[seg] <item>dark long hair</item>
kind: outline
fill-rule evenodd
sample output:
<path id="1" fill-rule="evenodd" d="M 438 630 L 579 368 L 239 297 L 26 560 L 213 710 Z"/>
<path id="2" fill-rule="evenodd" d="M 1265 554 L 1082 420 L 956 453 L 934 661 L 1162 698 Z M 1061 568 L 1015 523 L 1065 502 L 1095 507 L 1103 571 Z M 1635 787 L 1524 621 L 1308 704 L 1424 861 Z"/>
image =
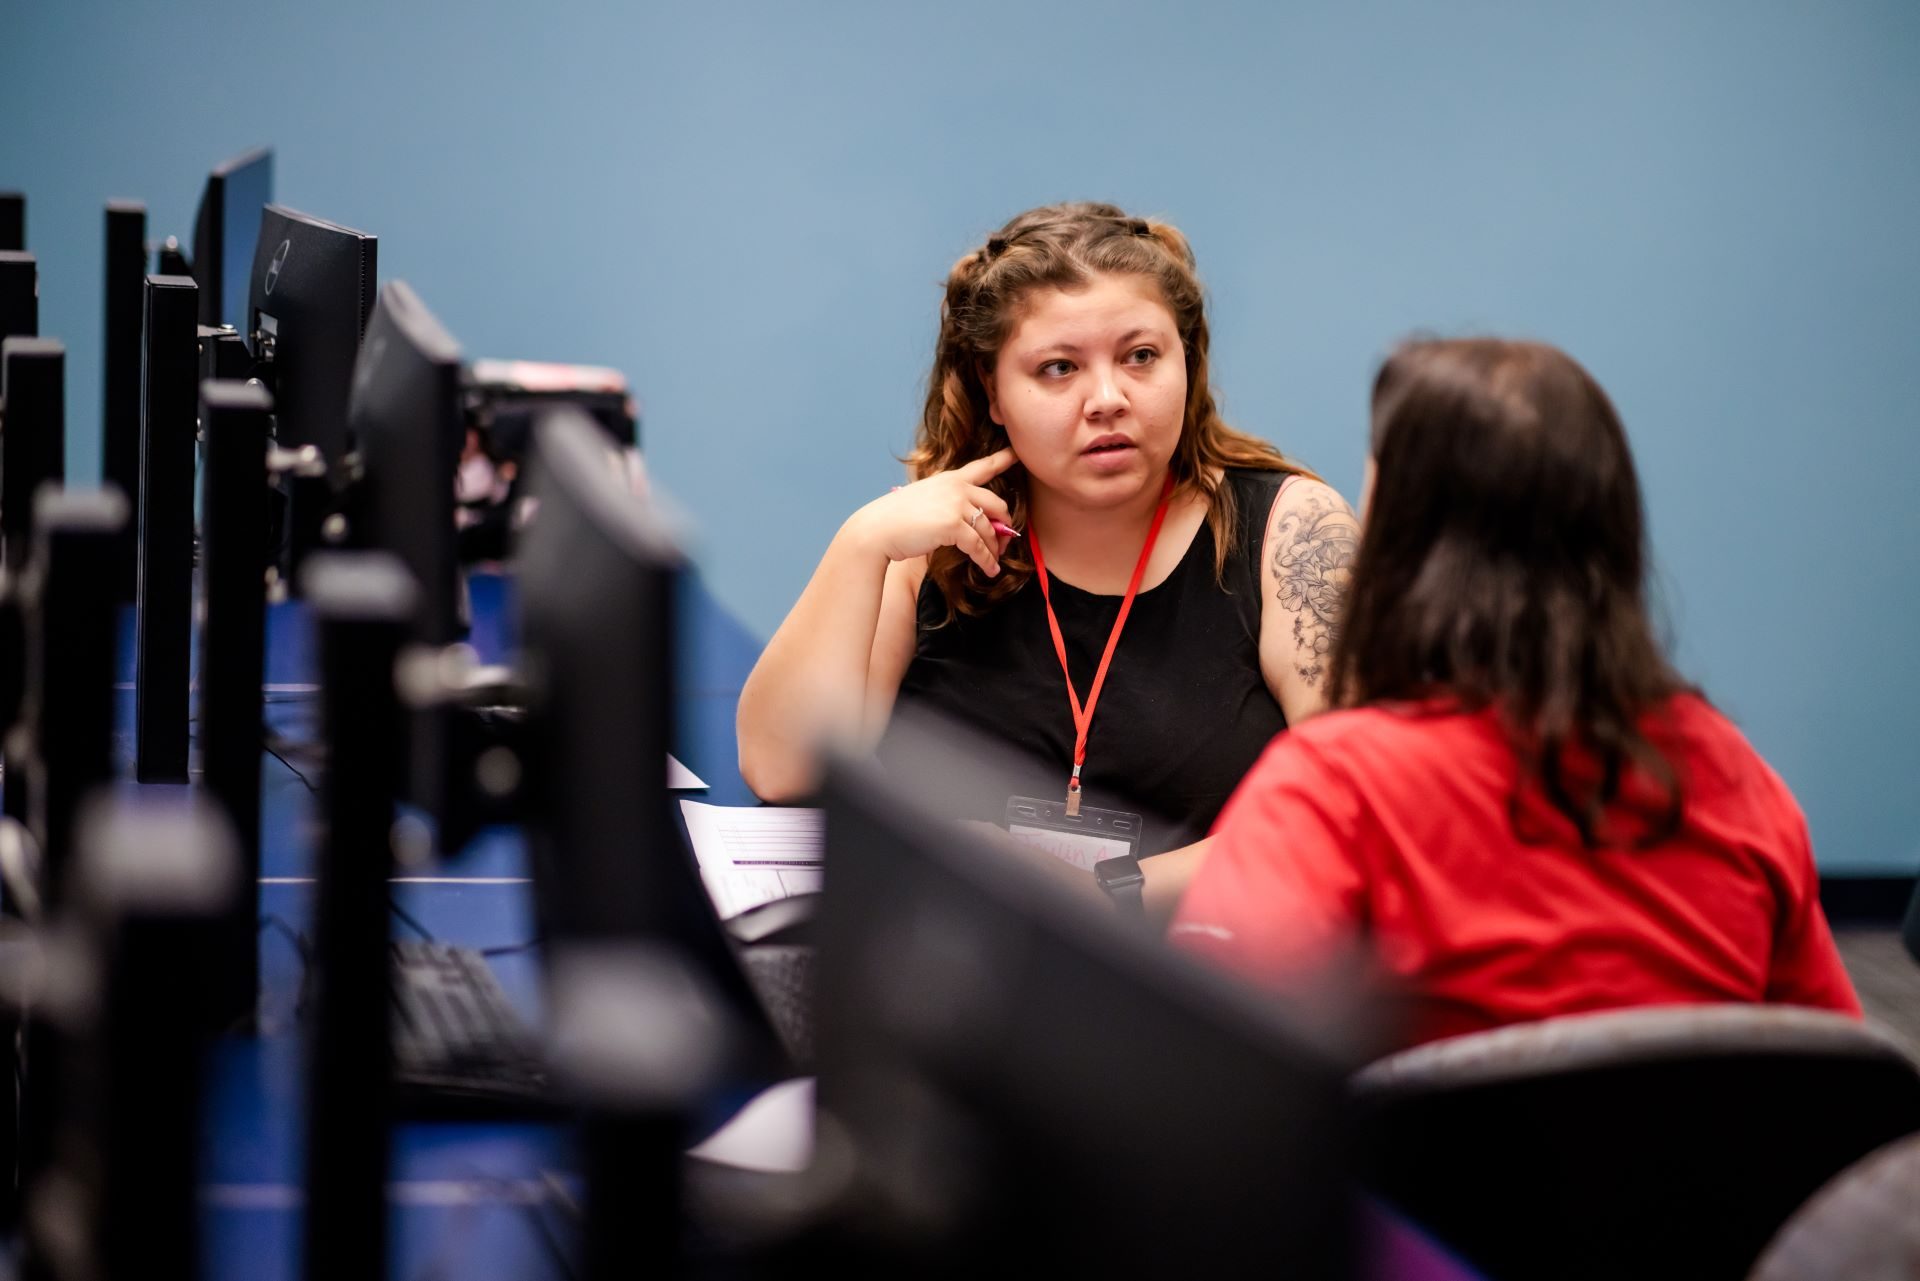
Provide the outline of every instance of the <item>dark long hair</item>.
<path id="1" fill-rule="evenodd" d="M 915 480 L 992 453 L 1007 443 L 1005 429 L 991 420 L 984 381 L 1028 297 L 1043 289 L 1075 290 L 1103 274 L 1142 276 L 1155 282 L 1178 329 L 1189 381 L 1181 436 L 1169 467 L 1176 485 L 1204 494 L 1216 550 L 1216 574 L 1223 573 L 1235 520 L 1233 490 L 1213 473 L 1231 467 L 1312 475 L 1272 445 L 1228 426 L 1216 406 L 1209 365 L 1210 338 L 1204 296 L 1191 249 L 1182 233 L 1169 223 L 1132 217 L 1110 203 L 1072 202 L 1035 208 L 1018 215 L 953 266 L 945 286 L 937 345 L 921 422 L 907 464 Z M 930 556 L 928 574 L 955 613 L 978 614 L 1018 590 L 1033 574 L 1030 553 L 1018 542 L 1001 556 L 1002 573 L 990 580 L 966 557 L 948 546 Z M 1017 528 L 1026 524 L 1026 476 L 1017 467 L 989 484 L 1009 503 Z"/>
<path id="2" fill-rule="evenodd" d="M 1474 339 L 1407 343 L 1387 358 L 1374 384 L 1372 415 L 1375 484 L 1330 671 L 1330 698 L 1337 707 L 1442 696 L 1470 709 L 1495 707 L 1547 800 L 1573 823 L 1589 849 L 1612 842 L 1605 816 L 1622 798 L 1652 821 L 1637 845 L 1669 836 L 1681 820 L 1681 781 L 1674 766 L 1644 732 L 1644 718 L 1686 687 L 1656 644 L 1645 601 L 1647 551 L 1641 495 L 1624 430 L 1606 394 L 1584 368 L 1554 347 L 1538 343 Z"/>

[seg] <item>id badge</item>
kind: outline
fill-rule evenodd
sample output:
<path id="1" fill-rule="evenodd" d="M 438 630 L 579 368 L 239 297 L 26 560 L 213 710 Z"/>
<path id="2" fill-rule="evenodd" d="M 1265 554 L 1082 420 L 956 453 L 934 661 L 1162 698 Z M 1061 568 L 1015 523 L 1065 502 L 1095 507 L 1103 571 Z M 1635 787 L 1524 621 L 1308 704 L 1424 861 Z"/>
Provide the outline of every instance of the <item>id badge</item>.
<path id="1" fill-rule="evenodd" d="M 1141 815 L 1081 805 L 1078 814 L 1069 817 L 1065 801 L 1015 796 L 1006 805 L 1007 834 L 1016 842 L 1048 854 L 1078 868 L 1089 871 L 1101 860 L 1138 854 L 1144 826 Z"/>

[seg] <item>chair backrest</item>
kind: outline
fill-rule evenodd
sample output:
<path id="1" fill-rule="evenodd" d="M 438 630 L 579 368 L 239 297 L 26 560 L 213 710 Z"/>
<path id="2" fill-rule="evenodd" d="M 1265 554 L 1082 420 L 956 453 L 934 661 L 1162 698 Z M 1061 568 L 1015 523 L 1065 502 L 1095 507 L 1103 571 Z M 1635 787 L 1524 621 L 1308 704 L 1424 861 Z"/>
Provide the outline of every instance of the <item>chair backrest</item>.
<path id="1" fill-rule="evenodd" d="M 1632 1277 L 1743 1278 L 1777 1228 L 1827 1180 L 1863 1155 L 1920 1127 L 1920 1068 L 1894 1039 L 1845 1016 L 1796 1008 L 1728 1005 L 1648 1008 L 1564 1017 L 1434 1043 L 1381 1060 L 1356 1076 L 1354 1086 L 1366 1124 L 1365 1162 L 1370 1186 L 1492 1277 Z"/>
<path id="2" fill-rule="evenodd" d="M 1876 1151 L 1832 1180 L 1790 1219 L 1764 1252 L 1749 1281 L 1824 1281 L 1828 1278 L 1844 1278 L 1848 1281 L 1909 1281 L 1920 1276 L 1920 1135 L 1914 1135 Z"/>

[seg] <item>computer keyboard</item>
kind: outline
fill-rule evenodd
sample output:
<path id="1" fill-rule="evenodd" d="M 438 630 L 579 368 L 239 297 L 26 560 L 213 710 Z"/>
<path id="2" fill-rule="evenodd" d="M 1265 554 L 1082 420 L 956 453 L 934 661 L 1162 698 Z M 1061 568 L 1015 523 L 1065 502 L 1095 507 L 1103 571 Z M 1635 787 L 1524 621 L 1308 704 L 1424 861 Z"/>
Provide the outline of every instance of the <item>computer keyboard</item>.
<path id="1" fill-rule="evenodd" d="M 393 997 L 394 1066 L 397 1100 L 403 1112 L 416 1115 L 466 1115 L 539 1110 L 552 1106 L 547 1074 L 536 1044 L 478 951 L 435 942 L 398 941 L 394 942 Z"/>

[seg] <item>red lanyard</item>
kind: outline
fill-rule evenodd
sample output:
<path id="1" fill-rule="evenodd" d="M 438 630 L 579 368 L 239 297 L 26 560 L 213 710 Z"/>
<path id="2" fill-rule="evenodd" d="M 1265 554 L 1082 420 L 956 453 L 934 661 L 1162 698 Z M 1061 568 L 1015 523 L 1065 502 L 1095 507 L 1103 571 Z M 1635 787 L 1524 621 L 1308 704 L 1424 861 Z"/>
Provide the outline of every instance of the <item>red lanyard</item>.
<path id="1" fill-rule="evenodd" d="M 1092 718 L 1112 659 L 1170 505 L 1174 482 L 1170 474 L 1164 483 L 1162 495 L 1102 655 L 1084 709 L 1073 686 L 1063 636 L 1051 603 L 1049 580 L 1036 523 L 1029 517 L 1027 533 L 1054 647 L 1063 672 L 1076 731 L 1073 765 L 1066 796 L 1066 815 L 1077 818 L 1080 809 L 1081 775 Z"/>

